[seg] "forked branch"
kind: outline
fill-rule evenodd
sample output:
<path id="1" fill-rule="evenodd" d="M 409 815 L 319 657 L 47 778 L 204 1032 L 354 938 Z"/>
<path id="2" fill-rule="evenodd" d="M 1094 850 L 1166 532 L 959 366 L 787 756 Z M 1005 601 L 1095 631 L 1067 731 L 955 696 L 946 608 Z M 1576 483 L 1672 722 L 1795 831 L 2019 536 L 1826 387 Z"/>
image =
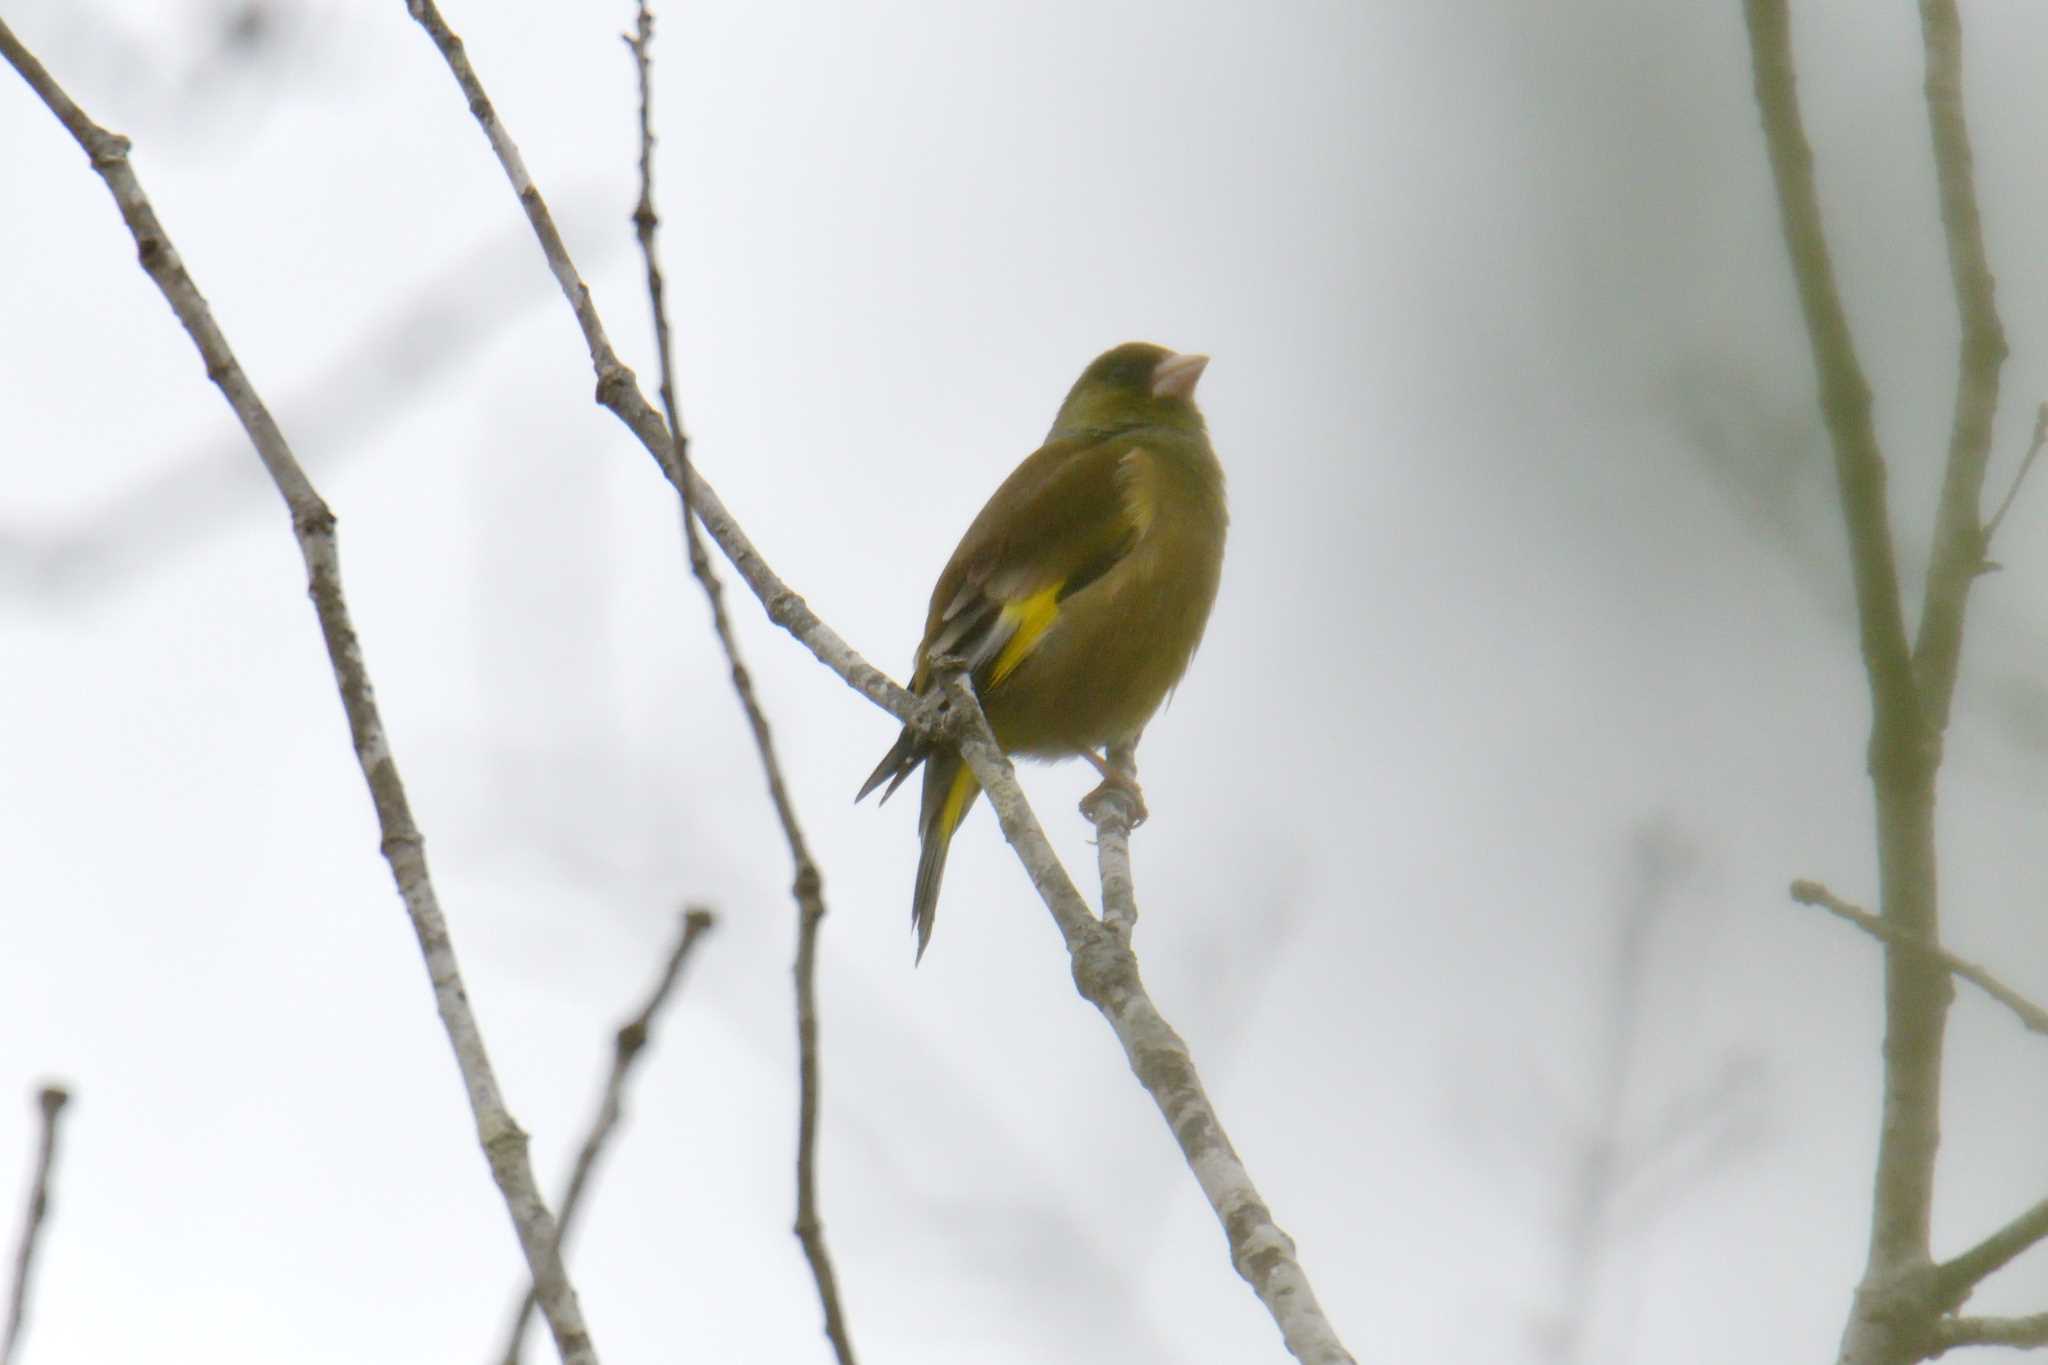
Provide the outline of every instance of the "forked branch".
<path id="1" fill-rule="evenodd" d="M 1145 992 L 1130 950 L 1088 910 L 1053 852 L 970 695 L 968 702 L 947 725 L 975 727 L 958 741 L 1002 820 L 1003 829 L 1067 941 L 1077 986 L 1113 1026 L 1135 1071 L 1158 1104 L 1226 1231 L 1236 1266 L 1259 1294 L 1297 1358 L 1324 1365 L 1351 1361 L 1316 1303 L 1290 1241 L 1274 1224 L 1216 1119 L 1183 1043 L 1165 1023 Z M 551 216 L 462 47 L 431 0 L 406 0 L 408 10 L 433 40 L 504 169 L 582 330 L 598 380 L 597 400 L 621 418 L 665 472 L 675 467 L 668 423 L 650 407 L 616 354 Z M 923 727 L 939 725 L 939 707 L 921 703 L 860 656 L 775 575 L 695 468 L 677 470 L 699 519 L 761 602 L 766 613 L 857 691 L 900 720 Z"/>
<path id="2" fill-rule="evenodd" d="M 1961 1304 L 1979 1283 L 2048 1237 L 2048 1199 L 2043 1199 L 1974 1246 L 1935 1268 L 1936 1297 L 1943 1307 L 1952 1308 Z"/>

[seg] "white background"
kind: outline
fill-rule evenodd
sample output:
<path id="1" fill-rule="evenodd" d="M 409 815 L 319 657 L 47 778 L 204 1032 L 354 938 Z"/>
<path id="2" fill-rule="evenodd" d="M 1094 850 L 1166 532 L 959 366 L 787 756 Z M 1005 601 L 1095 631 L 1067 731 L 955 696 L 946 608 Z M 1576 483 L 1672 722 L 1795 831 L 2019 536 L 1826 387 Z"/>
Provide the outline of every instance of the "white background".
<path id="1" fill-rule="evenodd" d="M 1364 1361 L 1534 1361 L 1557 1317 L 1590 1312 L 1589 1360 L 1829 1359 L 1863 1258 L 1878 1085 L 1878 952 L 1857 933 L 1786 901 L 1795 875 L 1873 897 L 1864 700 L 1825 446 L 1764 163 L 1736 4 L 1166 5 L 664 5 L 656 48 L 660 203 L 692 453 L 779 571 L 868 656 L 901 676 L 938 566 L 1089 357 L 1137 336 L 1215 357 L 1200 394 L 1231 482 L 1234 538 L 1207 644 L 1140 753 L 1152 819 L 1136 840 L 1146 974 L 1345 1339 Z M 470 986 L 511 1103 L 553 1188 L 594 1098 L 612 1030 L 651 979 L 685 898 L 720 913 L 656 1042 L 570 1260 L 605 1360 L 827 1360 L 791 1221 L 794 1105 L 789 867 L 653 466 L 600 408 L 577 331 L 453 82 L 402 4 L 278 3 L 253 35 L 197 0 L 14 0 L 6 19 L 95 116 L 136 140 L 136 168 L 225 330 L 338 514 L 349 593 Z M 77 148 L 10 72 L 0 88 L 0 1183 L 27 1178 L 40 1078 L 75 1086 L 24 1361 L 480 1362 L 494 1350 L 520 1267 L 386 870 L 283 514 Z M 867 1361 L 1241 1362 L 1282 1355 L 1163 1126 L 1070 978 L 1056 933 L 985 813 L 956 843 L 932 954 L 911 970 L 911 810 L 848 804 L 895 728 L 737 597 L 734 609 L 824 873 L 822 1207 L 855 1340 Z M 1908 5 L 1799 4 L 1794 36 L 1839 272 L 1877 394 L 1912 605 L 1946 436 L 1956 341 Z M 2034 486 L 2008 521 L 1973 612 L 1942 800 L 1946 934 L 2042 997 L 2048 800 L 2048 487 Z M 560 218 L 616 341 L 652 391 L 652 346 L 628 218 L 636 192 L 627 5 L 450 2 L 447 12 Z M 2042 14 L 1966 5 L 1966 78 L 1987 236 L 2012 347 L 1989 487 L 2002 494 L 2048 385 Z M 1568 1177 L 1599 1089 L 1615 941 L 1647 830 L 1685 850 L 1653 928 L 1618 1138 L 1640 1147 L 1669 1106 L 1732 1074 L 1713 1117 L 1615 1212 L 1589 1306 L 1564 1287 Z M 1953 1015 L 1937 1250 L 1952 1253 L 2044 1194 L 2048 1103 L 2039 1042 L 1968 990 Z M 1076 873 L 1092 867 L 1074 763 L 1025 778 Z M 2036 1254 L 1979 1292 L 1971 1311 L 2039 1311 L 2048 1279 Z"/>

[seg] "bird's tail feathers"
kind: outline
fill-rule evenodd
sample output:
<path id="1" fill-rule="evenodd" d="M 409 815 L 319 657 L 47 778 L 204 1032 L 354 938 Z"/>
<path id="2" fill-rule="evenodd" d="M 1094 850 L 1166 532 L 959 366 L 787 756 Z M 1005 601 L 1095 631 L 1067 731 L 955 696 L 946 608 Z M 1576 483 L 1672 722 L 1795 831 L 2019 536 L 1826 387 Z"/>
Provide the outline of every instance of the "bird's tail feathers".
<path id="1" fill-rule="evenodd" d="M 888 784 L 877 804 L 885 803 L 927 756 L 930 752 L 928 743 L 921 740 L 907 725 L 892 746 L 863 784 L 855 798 L 856 804 L 886 780 Z"/>
<path id="2" fill-rule="evenodd" d="M 957 753 L 945 752 L 927 756 L 922 813 L 920 822 L 921 850 L 913 898 L 913 923 L 917 938 L 917 958 L 920 962 L 932 935 L 942 877 L 952 837 L 980 792 L 977 780 Z"/>

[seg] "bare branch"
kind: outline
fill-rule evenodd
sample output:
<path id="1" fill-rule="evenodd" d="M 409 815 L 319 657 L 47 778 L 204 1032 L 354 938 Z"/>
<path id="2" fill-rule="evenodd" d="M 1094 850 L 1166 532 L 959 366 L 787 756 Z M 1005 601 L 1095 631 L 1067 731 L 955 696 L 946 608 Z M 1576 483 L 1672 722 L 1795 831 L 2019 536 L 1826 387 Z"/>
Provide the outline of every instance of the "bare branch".
<path id="1" fill-rule="evenodd" d="M 548 263 L 583 332 L 597 380 L 596 398 L 631 430 L 665 474 L 670 470 L 672 445 L 667 424 L 639 390 L 633 372 L 619 360 L 547 206 L 467 58 L 461 41 L 448 27 L 433 0 L 406 0 L 408 12 L 427 32 L 444 59 L 505 172 L 539 240 Z M 715 491 L 693 468 L 686 471 L 691 508 L 764 607 L 770 621 L 789 632 L 854 689 L 899 720 L 910 721 L 917 709 L 916 699 L 862 657 L 810 609 L 807 603 L 776 576 L 726 509 Z"/>
<path id="2" fill-rule="evenodd" d="M 1857 602 L 1860 642 L 1873 707 L 1867 761 L 1875 795 L 1881 905 L 1885 923 L 1910 941 L 1939 942 L 1933 782 L 1940 760 L 1940 721 L 1930 724 L 1928 710 L 1944 720 L 1954 669 L 1942 639 L 1925 635 L 1928 682 L 1936 690 L 1929 707 L 1906 640 L 1885 489 L 1885 468 L 1871 417 L 1871 393 L 1859 364 L 1833 274 L 1814 179 L 1812 153 L 1801 124 L 1785 0 L 1744 0 L 1755 89 L 1785 237 L 1819 380 L 1820 402 L 1832 444 Z M 1884 1079 L 1868 1258 L 1841 1349 L 1843 1365 L 1891 1365 L 1915 1357 L 1926 1323 L 1913 1307 L 1900 1302 L 1900 1285 L 1928 1268 L 1945 1024 L 1954 989 L 1948 973 L 1919 954 L 1895 943 L 1886 953 Z M 1972 499 L 1970 574 L 1978 566 Z"/>
<path id="3" fill-rule="evenodd" d="M 71 1095 L 62 1085 L 51 1084 L 41 1087 L 37 1099 L 40 1122 L 40 1140 L 31 1189 L 16 1254 L 4 1335 L 0 1335 L 0 1365 L 11 1363 L 26 1320 L 33 1266 L 40 1234 L 48 1214 L 57 1147 L 59 1119 Z"/>
<path id="4" fill-rule="evenodd" d="M 1793 882 L 1790 895 L 1798 903 L 1818 906 L 1855 925 L 1888 944 L 1900 946 L 1941 965 L 1948 972 L 1973 984 L 2010 1010 L 2028 1030 L 2048 1036 L 2048 1012 L 1996 978 L 1985 969 L 1838 897 L 1821 884 L 1807 879 Z"/>
<path id="5" fill-rule="evenodd" d="M 1321 1310 L 1290 1239 L 1275 1222 L 1229 1140 L 1196 1071 L 1186 1044 L 1161 1016 L 1146 991 L 1126 935 L 1094 918 L 1053 851 L 971 690 L 957 668 L 940 672 L 942 690 L 949 703 L 949 733 L 997 811 L 1001 826 L 1062 932 L 1078 992 L 1106 1018 L 1122 1045 L 1131 1068 L 1159 1108 L 1225 1232 L 1234 1265 L 1270 1312 L 1290 1352 L 1300 1361 L 1317 1365 L 1353 1365 L 1353 1359 Z"/>
<path id="6" fill-rule="evenodd" d="M 2023 1349 L 2040 1349 L 2048 1346 L 2048 1312 L 2016 1318 L 1962 1317 L 1944 1319 L 1935 1325 L 1930 1359 L 1959 1346 L 2005 1346 Z"/>
<path id="7" fill-rule="evenodd" d="M 693 906 L 680 917 L 681 930 L 654 988 L 640 1009 L 615 1032 L 612 1064 L 599 1105 L 574 1161 L 557 1220 L 557 1249 L 564 1245 L 574 1224 L 599 1156 L 623 1117 L 625 1088 L 633 1067 L 651 1039 L 654 1020 L 670 1000 L 697 940 L 715 925 L 715 915 L 708 909 Z M 501 1358 L 505 1365 L 519 1365 L 523 1336 L 538 1302 L 529 1284 L 514 1315 Z"/>
<path id="8" fill-rule="evenodd" d="M 651 48 L 654 21 L 646 0 L 638 0 L 636 32 L 625 40 L 633 53 L 638 80 L 640 198 L 633 217 L 644 261 L 660 366 L 660 393 L 672 441 L 664 471 L 680 492 L 688 563 L 707 600 L 714 630 L 729 663 L 732 683 L 753 737 L 775 811 L 792 856 L 798 944 L 793 970 L 798 1040 L 799 1111 L 796 1168 L 796 1211 L 793 1227 L 811 1270 L 824 1317 L 824 1328 L 840 1365 L 855 1365 L 855 1356 L 818 1207 L 815 1153 L 821 1090 L 815 977 L 817 936 L 827 911 L 820 874 L 808 848 L 777 755 L 769 723 L 755 693 L 725 607 L 723 585 L 698 536 L 686 433 L 676 397 L 671 336 L 657 242 L 659 219 L 653 199 L 653 128 L 651 110 Z"/>
<path id="9" fill-rule="evenodd" d="M 1078 987 L 1112 1024 L 1137 1075 L 1160 1108 L 1226 1232 L 1237 1268 L 1262 1298 L 1297 1358 L 1326 1365 L 1352 1361 L 1318 1308 L 1290 1241 L 1273 1223 L 1216 1119 L 1184 1046 L 1145 995 L 1130 949 L 1093 917 L 1054 854 L 976 706 L 959 707 L 950 693 L 970 698 L 955 675 L 948 695 L 921 703 L 858 655 L 771 571 L 700 475 L 678 470 L 689 484 L 691 506 L 777 625 L 791 632 L 848 684 L 898 719 L 925 729 L 951 729 L 1002 821 L 1003 829 L 1066 939 Z M 580 322 L 598 379 L 598 400 L 624 421 L 666 470 L 671 463 L 668 424 L 650 408 L 616 355 L 542 200 L 457 40 L 431 0 L 407 0 L 409 13 L 425 28 L 458 82 L 532 223 L 553 271 Z"/>
<path id="10" fill-rule="evenodd" d="M 1600 1051 L 1590 1113 L 1574 1134 L 1563 1179 L 1561 1305 L 1545 1353 L 1564 1365 L 1574 1365 L 1585 1356 L 1606 1259 L 1612 1254 L 1616 1240 L 1613 1225 L 1626 1181 L 1624 1123 L 1643 1027 L 1644 1000 L 1651 978 L 1653 934 L 1683 876 L 1689 853 L 1677 830 L 1659 820 L 1641 825 L 1632 837 L 1633 866 L 1615 918 L 1612 954 L 1605 975 L 1606 996 L 1599 1035 Z"/>
<path id="11" fill-rule="evenodd" d="M 2048 1199 L 2043 1199 L 1974 1246 L 1936 1267 L 1935 1274 L 1936 1292 L 1943 1307 L 1952 1308 L 1963 1302 L 1977 1285 L 2020 1255 L 2048 1237 Z"/>
<path id="12" fill-rule="evenodd" d="M 141 261 L 205 360 L 208 377 L 221 389 L 286 503 L 308 574 L 310 590 L 361 768 L 379 821 L 382 845 L 423 954 L 442 1022 L 461 1072 L 480 1140 L 522 1245 L 561 1357 L 574 1365 L 596 1362 L 596 1355 L 555 1246 L 555 1226 L 532 1174 L 526 1137 L 506 1108 L 464 988 L 448 929 L 428 872 L 423 839 L 412 815 L 342 589 L 334 516 L 305 475 L 274 419 L 240 366 L 154 212 L 128 161 L 129 142 L 89 120 L 0 21 L 0 54 L 5 56 L 86 151 L 137 243 Z"/>
<path id="13" fill-rule="evenodd" d="M 1849 543 L 1863 654 L 1870 681 L 1875 718 L 1871 759 L 1874 772 L 1917 759 L 1918 709 L 1889 524 L 1884 463 L 1872 420 L 1872 396 L 1859 361 L 1834 276 L 1815 185 L 1812 153 L 1801 122 L 1784 0 L 1745 0 L 1755 88 L 1786 241 L 1819 382 L 1821 405 L 1831 441 Z"/>
<path id="14" fill-rule="evenodd" d="M 1951 437 L 1914 660 L 1928 727 L 1937 736 L 1945 728 L 1955 685 L 1969 590 L 1981 568 L 1986 536 L 1980 521 L 1980 503 L 2007 345 L 1995 305 L 1994 284 L 1985 250 L 1963 102 L 1960 23 L 1953 0 L 1920 0 L 1925 61 L 1925 87 L 1942 218 L 1961 327 L 1958 381 Z"/>
<path id="15" fill-rule="evenodd" d="M 1103 923 L 1128 943 L 1135 928 L 1138 914 L 1136 902 L 1129 839 L 1140 817 L 1135 793 L 1107 780 L 1082 800 L 1081 813 L 1094 825 L 1097 837 L 1098 869 L 1103 891 Z M 1136 784 L 1135 743 L 1111 745 L 1107 755 L 1109 768 L 1131 783 Z"/>

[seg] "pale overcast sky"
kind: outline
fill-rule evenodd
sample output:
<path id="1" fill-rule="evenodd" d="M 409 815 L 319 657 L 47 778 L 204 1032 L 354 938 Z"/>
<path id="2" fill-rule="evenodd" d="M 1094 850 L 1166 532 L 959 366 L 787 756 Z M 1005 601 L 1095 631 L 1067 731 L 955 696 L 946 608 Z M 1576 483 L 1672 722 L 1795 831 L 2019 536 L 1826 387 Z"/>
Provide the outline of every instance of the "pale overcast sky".
<path id="1" fill-rule="evenodd" d="M 901 677 L 945 555 L 1093 354 L 1133 337 L 1213 356 L 1200 396 L 1231 483 L 1233 537 L 1208 641 L 1140 753 L 1152 819 L 1136 838 L 1142 964 L 1331 1317 L 1361 1361 L 1540 1362 L 1577 1315 L 1587 1363 L 1830 1359 L 1863 1260 L 1878 1089 L 1879 954 L 1784 892 L 1801 875 L 1874 899 L 1863 693 L 1830 474 L 1761 148 L 1737 3 L 718 3 L 659 8 L 659 190 L 692 454 L 781 574 L 855 645 Z M 452 80 L 400 1 L 276 0 L 240 39 L 212 0 L 9 0 L 6 21 L 101 122 L 134 138 L 136 169 L 234 346 L 334 507 L 355 615 L 483 1028 L 551 1191 L 594 1099 L 613 1030 L 652 977 L 686 898 L 720 914 L 661 1030 L 569 1259 L 604 1360 L 827 1361 L 791 1219 L 794 1104 L 789 862 L 681 552 L 674 498 L 592 393 L 582 341 Z M 0 1196 L 27 1178 L 41 1078 L 76 1087 L 23 1362 L 482 1362 L 494 1349 L 522 1264 L 482 1159 L 351 752 L 284 514 L 76 147 L 12 73 L 0 74 L 0 673 Z M 870 1362 L 1249 1362 L 1283 1354 L 1179 1156 L 1100 1018 L 1075 996 L 1058 935 L 984 810 L 955 843 L 932 953 L 912 970 L 913 810 L 849 803 L 895 729 L 733 592 L 732 605 L 824 875 L 822 1207 L 856 1344 Z M 1955 326 L 1933 195 L 1912 7 L 1799 3 L 1794 35 L 1840 274 L 1878 396 L 1904 564 L 1916 581 L 1950 412 Z M 2048 485 L 2011 515 L 1976 603 L 1942 799 L 1947 936 L 2047 997 Z M 655 369 L 629 215 L 636 192 L 629 5 L 443 0 L 644 385 Z M 2021 6 L 1966 5 L 1966 75 L 1987 234 L 2012 349 L 1989 486 L 2004 491 L 2048 382 L 2046 14 Z M 1954 1013 L 1937 1242 L 1952 1252 L 2044 1194 L 2048 1093 L 2038 1042 L 1967 990 Z M 1624 1150 L 1654 1158 L 1596 1234 L 1590 1294 L 1571 1289 L 1572 1166 L 1602 1108 L 1618 923 L 1643 901 L 1645 848 L 1665 849 L 1615 1121 Z M 1078 877 L 1092 870 L 1080 764 L 1026 771 L 1027 789 Z M 2040 1253 L 1981 1290 L 1973 1312 L 2048 1307 Z M 1664 1116 L 1710 1094 L 1680 1150 L 1652 1140 Z"/>

